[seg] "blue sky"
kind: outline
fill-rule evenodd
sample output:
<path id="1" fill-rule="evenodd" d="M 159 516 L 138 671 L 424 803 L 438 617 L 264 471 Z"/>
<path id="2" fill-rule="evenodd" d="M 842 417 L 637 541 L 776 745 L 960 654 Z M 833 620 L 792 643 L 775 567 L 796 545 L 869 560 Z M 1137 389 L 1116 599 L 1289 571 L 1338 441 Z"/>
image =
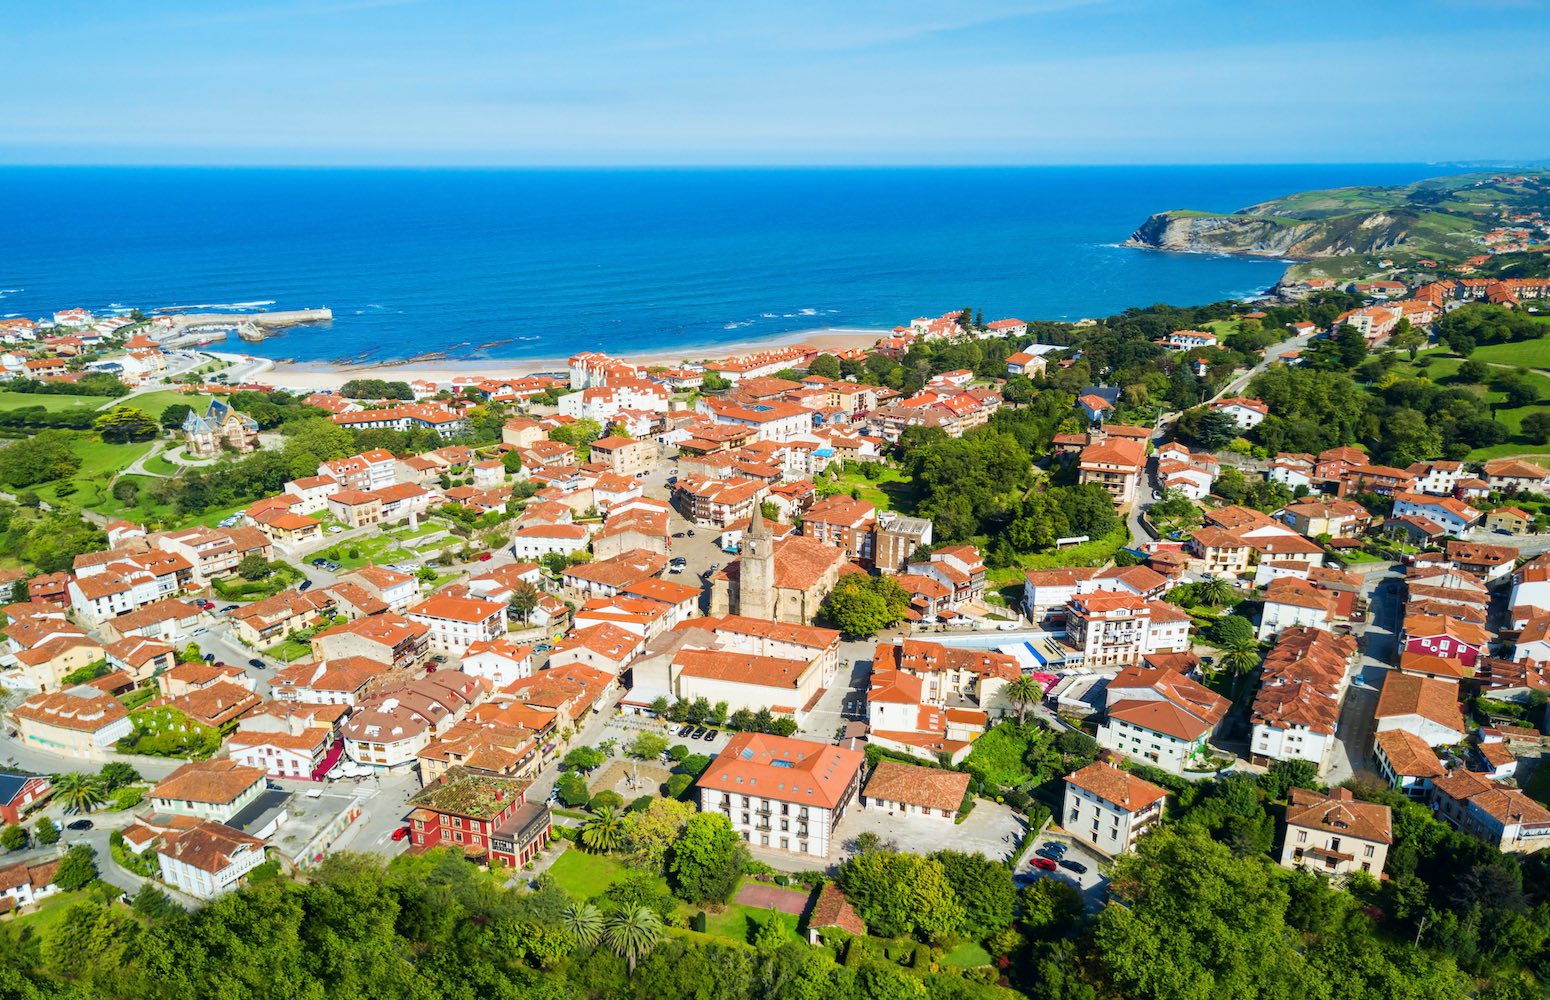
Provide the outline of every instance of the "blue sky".
<path id="1" fill-rule="evenodd" d="M 992 164 L 1407 161 L 1547 157 L 1550 16 L 1542 0 L 1416 0 L 1406 3 L 1261 0 L 770 0 L 753 4 L 734 0 L 278 0 L 270 3 L 169 0 L 117 3 L 53 0 L 5 4 L 6 82 L 0 101 L 0 163 L 53 163 L 600 165 L 661 164 Z"/>

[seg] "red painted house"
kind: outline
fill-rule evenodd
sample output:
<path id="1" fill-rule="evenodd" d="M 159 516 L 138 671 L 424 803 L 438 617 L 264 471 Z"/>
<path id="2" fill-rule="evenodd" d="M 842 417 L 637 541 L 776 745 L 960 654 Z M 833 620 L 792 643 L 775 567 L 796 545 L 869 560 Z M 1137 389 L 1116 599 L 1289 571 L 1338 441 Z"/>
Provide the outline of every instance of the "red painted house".
<path id="1" fill-rule="evenodd" d="M 518 868 L 533 859 L 552 838 L 551 813 L 546 805 L 525 803 L 525 793 L 531 782 L 455 767 L 411 798 L 411 851 L 418 853 L 438 846 L 460 848 L 469 858 L 481 858 Z"/>
<path id="2" fill-rule="evenodd" d="M 0 773 L 0 822 L 6 825 L 19 824 L 25 814 L 48 798 L 52 791 L 50 777 L 42 775 Z"/>
<path id="3" fill-rule="evenodd" d="M 1478 658 L 1489 645 L 1491 634 L 1478 624 L 1449 615 L 1406 615 L 1403 624 L 1403 652 L 1413 653 L 1459 660 L 1467 667 L 1473 668 Z"/>

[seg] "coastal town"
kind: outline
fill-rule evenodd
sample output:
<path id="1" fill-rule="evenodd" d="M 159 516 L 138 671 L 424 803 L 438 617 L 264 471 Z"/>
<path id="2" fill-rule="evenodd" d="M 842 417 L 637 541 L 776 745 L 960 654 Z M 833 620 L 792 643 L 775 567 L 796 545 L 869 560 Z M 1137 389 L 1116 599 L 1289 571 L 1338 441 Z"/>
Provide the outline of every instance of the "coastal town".
<path id="1" fill-rule="evenodd" d="M 289 385 L 268 361 L 212 350 L 151 315 L 75 310 L 0 323 L 6 566 L 0 910 L 23 922 L 103 884 L 129 904 L 202 908 L 251 884 L 322 877 L 336 856 L 452 857 L 520 893 L 569 892 L 571 920 L 600 922 L 612 888 L 639 877 L 673 895 L 618 952 L 633 967 L 677 920 L 691 932 L 802 942 L 841 961 L 912 938 L 911 961 L 1010 986 L 1006 962 L 1034 931 L 1013 922 L 1012 893 L 1089 919 L 1133 890 L 1138 852 L 1189 849 L 1177 831 L 1196 829 L 1337 893 L 1372 901 L 1436 875 L 1417 859 L 1540 873 L 1550 840 L 1550 767 L 1542 768 L 1550 669 L 1550 328 L 1538 312 L 1550 279 L 1449 277 L 1425 269 L 1407 280 L 1303 281 L 1266 300 L 1063 324 L 985 318 L 968 308 L 908 321 L 864 346 L 827 350 L 800 343 L 664 366 L 582 351 L 554 371 L 405 379 L 365 370 L 327 391 Z"/>

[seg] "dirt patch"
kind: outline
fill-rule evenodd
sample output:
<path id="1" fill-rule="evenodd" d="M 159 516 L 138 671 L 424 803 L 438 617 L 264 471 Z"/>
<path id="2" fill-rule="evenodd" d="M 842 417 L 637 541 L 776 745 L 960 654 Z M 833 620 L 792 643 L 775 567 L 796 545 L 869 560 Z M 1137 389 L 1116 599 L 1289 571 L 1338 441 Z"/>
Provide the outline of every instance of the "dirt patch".
<path id="1" fill-rule="evenodd" d="M 734 902 L 760 909 L 772 908 L 785 913 L 800 916 L 806 908 L 811 892 L 796 890 L 753 882 L 748 882 L 741 886 L 734 898 Z"/>
<path id="2" fill-rule="evenodd" d="M 619 793 L 627 802 L 642 795 L 657 793 L 670 776 L 670 770 L 658 764 L 632 761 L 617 761 L 612 763 L 595 779 L 589 782 L 589 787 L 593 793 L 606 789 Z"/>

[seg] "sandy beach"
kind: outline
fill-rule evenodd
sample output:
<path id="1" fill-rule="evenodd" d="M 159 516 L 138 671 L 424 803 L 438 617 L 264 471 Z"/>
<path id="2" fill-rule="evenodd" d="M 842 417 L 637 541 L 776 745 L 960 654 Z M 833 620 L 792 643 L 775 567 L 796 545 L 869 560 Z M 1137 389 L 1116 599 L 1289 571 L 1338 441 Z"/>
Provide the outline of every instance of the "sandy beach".
<path id="1" fill-rule="evenodd" d="M 454 378 L 478 375 L 497 377 L 561 371 L 567 368 L 567 357 L 546 358 L 441 360 L 428 362 L 387 362 L 355 366 L 324 363 L 299 363 L 277 362 L 260 379 L 281 388 L 316 390 L 336 388 L 353 377 L 379 378 L 391 380 L 449 382 Z M 619 353 L 617 357 L 640 366 L 667 365 L 723 358 L 802 343 L 826 351 L 871 347 L 878 339 L 892 332 L 881 329 L 824 328 L 794 332 L 756 341 L 727 344 L 688 346 L 670 351 Z"/>

